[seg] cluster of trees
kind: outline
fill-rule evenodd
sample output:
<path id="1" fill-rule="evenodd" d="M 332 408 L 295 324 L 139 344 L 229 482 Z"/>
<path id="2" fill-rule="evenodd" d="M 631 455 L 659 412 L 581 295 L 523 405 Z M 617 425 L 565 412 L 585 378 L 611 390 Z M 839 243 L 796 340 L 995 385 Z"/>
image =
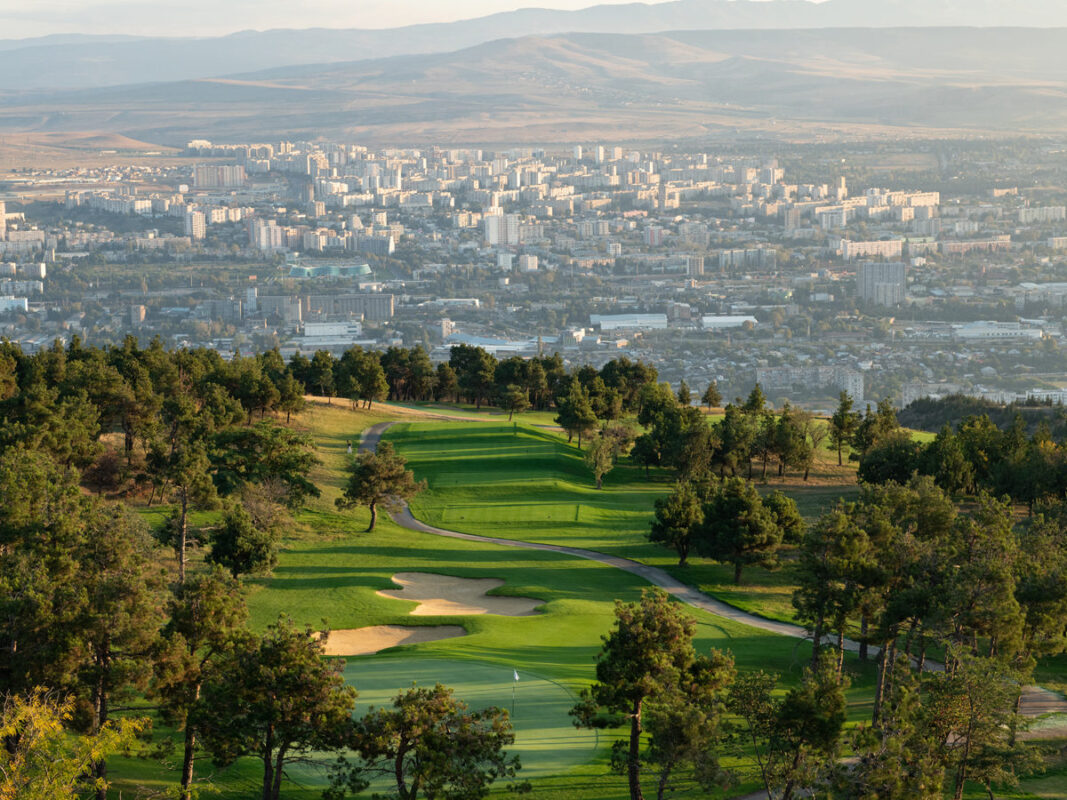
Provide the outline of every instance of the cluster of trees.
<path id="1" fill-rule="evenodd" d="M 328 397 L 339 396 L 367 404 L 376 401 L 466 401 L 478 407 L 489 404 L 514 414 L 530 408 L 542 410 L 555 406 L 561 410 L 571 394 L 579 390 L 594 419 L 591 427 L 564 426 L 573 435 L 595 429 L 596 420 L 612 420 L 636 411 L 640 389 L 658 378 L 655 368 L 622 357 L 609 362 L 599 371 L 588 365 L 569 373 L 560 356 L 524 358 L 516 356 L 500 360 L 479 346 L 458 345 L 451 348 L 449 361 L 434 366 L 422 346 L 411 348 L 391 347 L 380 353 L 353 347 L 337 359 L 325 351 L 316 352 L 311 359 L 297 353 L 288 364 L 295 378 L 317 394 Z"/>
<path id="2" fill-rule="evenodd" d="M 763 498 L 751 482 L 741 477 L 721 478 L 706 476 L 679 482 L 669 497 L 656 499 L 649 540 L 677 552 L 680 566 L 685 566 L 690 553 L 733 565 L 735 583 L 739 583 L 745 566 L 758 566 L 774 570 L 778 565 L 778 552 L 785 543 L 799 543 L 806 527 L 794 501 L 777 490 Z"/>
<path id="3" fill-rule="evenodd" d="M 649 431 L 636 439 L 631 456 L 644 465 L 659 464 L 673 467 L 680 476 L 670 496 L 656 500 L 649 540 L 675 551 L 683 567 L 692 553 L 734 566 L 734 581 L 739 584 L 745 567 L 755 565 L 774 570 L 778 565 L 778 551 L 786 544 L 797 544 L 804 535 L 805 526 L 794 501 L 777 491 L 763 497 L 751 482 L 759 462 L 764 477 L 770 462 L 775 460 L 779 475 L 792 466 L 804 469 L 805 478 L 828 429 L 811 415 L 786 405 L 777 415 L 770 410 L 758 383 L 745 401 L 726 405 L 723 419 L 711 426 L 699 410 L 685 405 L 664 384 L 647 387 L 642 393 L 643 404 L 637 418 Z"/>
<path id="4" fill-rule="evenodd" d="M 716 471 L 720 476 L 745 474 L 752 479 L 757 463 L 764 478 L 771 463 L 775 464 L 779 477 L 788 469 L 797 469 L 807 479 L 817 452 L 828 433 L 828 428 L 808 412 L 786 405 L 778 413 L 769 407 L 758 383 L 747 398 L 726 405 L 723 418 L 710 426 L 700 410 L 681 401 L 668 385 L 652 383 L 639 393 L 637 419 L 648 431 L 637 439 L 632 454 L 635 461 L 645 466 L 663 466 L 675 469 L 683 479 L 698 478 L 710 471 Z M 705 394 L 705 402 L 716 399 L 717 392 L 712 385 Z"/>
<path id="5" fill-rule="evenodd" d="M 326 797 L 336 800 L 363 790 L 375 774 L 392 776 L 400 797 L 485 797 L 494 779 L 513 777 L 521 765 L 503 750 L 514 741 L 507 713 L 494 707 L 472 713 L 443 686 L 400 692 L 391 708 L 374 710 L 361 719 L 353 719 L 356 691 L 340 675 L 345 662 L 323 658 L 328 632 L 298 627 L 285 617 L 260 634 L 248 630 L 240 583 L 221 569 L 197 572 L 178 585 L 160 571 L 152 540 L 136 520 L 79 495 L 71 484 L 50 483 L 42 501 L 84 503 L 78 512 L 50 525 L 46 508 L 30 509 L 19 517 L 19 531 L 7 525 L 2 570 L 4 637 L 0 666 L 7 691 L 0 727 L 8 746 L 0 757 L 0 797 L 37 798 L 82 796 L 87 787 L 101 800 L 107 795 L 107 756 L 134 744 L 134 737 L 147 731 L 146 720 L 114 715 L 136 713 L 138 696 L 155 701 L 164 720 L 178 730 L 181 740 L 156 742 L 167 764 L 175 748 L 180 756 L 180 798 L 196 796 L 196 762 L 208 756 L 220 768 L 246 756 L 262 762 L 262 800 L 278 800 L 287 766 L 354 750 L 362 757 L 358 767 L 341 760 L 334 765 Z M 32 594 L 16 579 L 36 565 Z"/>
<path id="6" fill-rule="evenodd" d="M 864 488 L 859 501 L 839 504 L 810 528 L 801 544 L 794 606 L 816 643 L 832 642 L 834 670 L 841 675 L 847 633 L 856 632 L 862 659 L 877 649 L 878 672 L 871 724 L 858 733 L 853 744 L 861 758 L 845 777 L 849 797 L 940 797 L 945 787 L 959 800 L 968 780 L 985 786 L 991 797 L 993 784 L 1010 784 L 1032 765 L 1032 753 L 1017 742 L 1019 700 L 1037 659 L 1063 652 L 1067 645 L 1067 545 L 1063 532 L 1067 506 L 1057 506 L 1014 526 L 1011 504 L 982 493 L 964 514 L 929 476 Z M 930 665 L 927 653 L 936 653 L 945 663 Z"/>
<path id="7" fill-rule="evenodd" d="M 652 366 L 624 358 L 612 360 L 599 370 L 587 365 L 568 373 L 560 355 L 526 359 L 516 356 L 500 361 L 480 348 L 463 345 L 452 348 L 449 364 L 456 374 L 456 396 L 477 404 L 492 403 L 511 413 L 533 408 L 539 411 L 554 407 L 559 411 L 557 420 L 571 439 L 577 435 L 580 443 L 583 436 L 595 430 L 600 422 L 616 420 L 635 412 L 642 387 L 657 380 L 657 372 Z"/>
<path id="8" fill-rule="evenodd" d="M 1039 424 L 1031 435 L 1019 415 L 1004 429 L 997 427 L 987 415 L 966 417 L 955 430 L 946 425 L 931 442 L 924 444 L 915 441 L 903 431 L 894 431 L 875 440 L 860 456 L 859 477 L 868 483 L 907 482 L 914 473 L 931 476 L 940 487 L 950 493 L 974 496 L 984 492 L 1007 497 L 1032 509 L 1042 503 L 1059 501 L 1067 496 L 1067 444 L 1063 438 L 1055 439 L 1045 424 Z"/>
<path id="9" fill-rule="evenodd" d="M 183 580 L 191 537 L 188 518 L 193 510 L 226 507 L 211 557 L 237 575 L 271 567 L 276 537 L 287 512 L 320 493 L 307 476 L 317 461 L 308 438 L 276 422 L 271 415 L 299 411 L 304 403 L 303 387 L 276 351 L 226 362 L 213 350 L 165 350 L 157 339 L 143 349 L 130 337 L 120 347 L 105 349 L 85 347 L 75 338 L 67 349 L 58 345 L 30 356 L 8 343 L 0 343 L 0 454 L 21 451 L 43 454 L 66 470 L 80 471 L 84 484 L 101 494 L 148 491 L 148 503 L 171 502 L 175 509 L 164 534 L 178 557 L 179 580 Z"/>
<path id="10" fill-rule="evenodd" d="M 506 712 L 493 708 L 471 712 L 444 687 L 402 691 L 391 708 L 374 710 L 362 719 L 352 719 L 356 692 L 341 678 L 342 661 L 323 658 L 328 631 L 317 632 L 282 618 L 263 633 L 248 630 L 241 583 L 227 570 L 208 566 L 180 576 L 165 569 L 159 540 L 125 507 L 81 492 L 76 472 L 57 464 L 46 454 L 13 447 L 0 456 L 0 620 L 0 680 L 5 692 L 0 724 L 0 797 L 45 798 L 82 796 L 88 790 L 101 800 L 107 795 L 109 756 L 133 746 L 136 736 L 148 737 L 147 721 L 136 717 L 146 697 L 180 738 L 156 740 L 161 756 L 178 771 L 181 798 L 196 795 L 196 762 L 208 757 L 219 767 L 250 755 L 262 763 L 262 798 L 278 800 L 287 766 L 327 752 L 358 752 L 359 767 L 337 762 L 326 797 L 336 800 L 363 789 L 376 773 L 392 777 L 399 797 L 484 797 L 494 780 L 514 777 L 520 763 L 504 751 L 514 740 Z"/>
<path id="11" fill-rule="evenodd" d="M 293 413 L 304 407 L 304 388 L 275 350 L 250 358 L 237 357 L 227 363 L 211 349 L 166 351 L 157 338 L 145 349 L 129 336 L 120 347 L 103 349 L 83 346 L 76 336 L 66 349 L 59 344 L 30 356 L 9 342 L 0 343 L 0 450 L 17 444 L 44 450 L 64 465 L 84 469 L 107 470 L 96 461 L 105 451 L 100 438 L 113 433 L 122 437 L 121 454 L 129 467 L 153 451 L 170 444 L 179 433 L 172 429 L 187 426 L 189 417 L 196 416 L 200 425 L 215 431 L 274 412 Z"/>
<path id="12" fill-rule="evenodd" d="M 603 641 L 594 682 L 571 712 L 577 726 L 628 729 L 629 735 L 614 742 L 611 763 L 613 770 L 628 779 L 630 800 L 644 800 L 648 791 L 660 800 L 693 785 L 708 791 L 743 776 L 756 778 L 773 800 L 815 796 L 841 800 L 938 800 L 949 795 L 960 800 L 968 782 L 980 784 L 992 798 L 995 786 L 1010 785 L 1038 766 L 1035 752 L 1019 742 L 1018 698 L 1028 675 L 1025 663 L 1036 654 L 1062 651 L 1063 614 L 1054 627 L 1047 624 L 1050 605 L 1029 607 L 1016 614 L 1017 638 L 994 645 L 990 624 L 1005 630 L 1002 614 L 995 624 L 980 621 L 992 604 L 981 600 L 984 608 L 968 607 L 962 595 L 979 596 L 982 590 L 960 579 L 954 601 L 945 601 L 942 612 L 919 612 L 925 621 L 902 620 L 904 588 L 882 595 L 878 612 L 871 605 L 872 624 L 889 626 L 877 638 L 880 644 L 877 693 L 872 722 L 846 732 L 848 678 L 841 668 L 840 649 L 817 647 L 799 682 L 782 692 L 778 676 L 762 672 L 737 672 L 729 652 L 697 653 L 692 643 L 696 624 L 662 590 L 646 590 L 638 603 L 616 603 L 616 624 Z M 947 663 L 923 672 L 918 642 L 922 636 L 943 648 Z M 747 750 L 749 767 L 724 767 L 722 756 L 736 758 Z M 897 487 L 898 493 L 917 495 L 932 489 Z M 1041 623 L 1019 622 L 1035 612 Z M 954 520 L 952 525 L 962 530 L 974 526 Z M 985 568 L 968 569 L 972 577 Z"/>
<path id="13" fill-rule="evenodd" d="M 599 421 L 613 421 L 638 412 L 642 403 L 641 394 L 647 387 L 656 383 L 659 374 L 654 368 L 641 362 L 633 362 L 625 358 L 609 361 L 599 372 L 590 366 L 579 367 L 572 375 L 561 374 L 553 392 L 554 403 L 561 413 L 560 425 L 571 435 L 587 432 L 590 428 L 586 426 L 591 415 L 594 419 L 593 426 Z"/>
<path id="14" fill-rule="evenodd" d="M 947 424 L 954 428 L 969 417 L 988 416 L 998 427 L 1007 428 L 1013 424 L 1017 416 L 1021 416 L 1026 424 L 1027 433 L 1033 433 L 1043 423 L 1049 426 L 1056 436 L 1062 436 L 1067 429 L 1067 415 L 1064 408 L 1042 400 L 1030 399 L 1020 403 L 1002 404 L 981 398 L 962 395 L 953 395 L 943 398 L 919 398 L 899 413 L 901 424 L 913 429 L 936 432 Z"/>
<path id="15" fill-rule="evenodd" d="M 1067 502 L 1056 484 L 1059 447 L 1041 430 L 1026 437 L 1019 422 L 1002 432 L 985 418 L 968 418 L 955 433 L 947 428 L 925 447 L 900 428 L 888 402 L 859 415 L 845 393 L 829 427 L 833 444 L 857 451 L 863 488 L 859 501 L 839 504 L 807 528 L 791 502 L 774 494 L 761 498 L 752 484 L 738 477 L 683 476 L 670 496 L 657 501 L 649 539 L 676 551 L 683 565 L 690 552 L 734 565 L 737 579 L 746 564 L 776 567 L 776 553 L 785 541 L 797 545 L 795 609 L 816 644 L 807 681 L 844 683 L 845 649 L 856 646 L 861 659 L 878 658 L 872 721 L 846 740 L 856 757 L 845 768 L 835 763 L 841 743 L 824 740 L 819 761 L 768 791 L 771 797 L 793 797 L 800 788 L 817 786 L 831 797 L 935 798 L 947 792 L 959 800 L 968 781 L 980 783 L 993 796 L 993 784 L 1010 784 L 1033 766 L 1034 753 L 1018 743 L 1020 699 L 1037 660 L 1067 651 Z M 773 679 L 762 676 L 763 685 L 740 679 L 751 714 L 734 711 L 744 719 L 758 754 L 783 724 L 771 705 L 757 709 Z M 764 780 L 786 761 L 761 752 Z M 1031 517 L 1016 525 L 1012 503 L 1031 503 Z M 943 665 L 928 661 L 928 652 L 944 659 Z M 962 508 L 951 496 L 967 494 Z"/>
<path id="16" fill-rule="evenodd" d="M 707 655 L 698 655 L 693 644 L 696 623 L 660 590 L 645 590 L 639 603 L 616 603 L 616 625 L 604 638 L 596 669 L 596 682 L 584 692 L 571 713 L 577 726 L 596 728 L 627 728 L 629 735 L 613 744 L 611 764 L 614 771 L 627 777 L 631 800 L 644 800 L 647 788 L 660 800 L 693 785 L 707 791 L 734 783 L 740 774 L 720 762 L 721 755 L 736 756 L 739 737 L 755 751 L 759 776 L 773 800 L 793 800 L 810 788 L 826 783 L 834 766 L 846 717 L 845 686 L 821 663 L 806 671 L 801 684 L 776 697 L 777 677 L 761 673 L 737 673 L 731 654 L 713 650 Z"/>
<path id="17" fill-rule="evenodd" d="M 263 765 L 262 798 L 277 799 L 287 765 L 323 751 L 358 751 L 361 769 L 337 764 L 328 796 L 334 800 L 366 787 L 370 772 L 394 775 L 400 797 L 482 797 L 495 779 L 513 777 L 519 763 L 503 752 L 513 739 L 505 711 L 469 711 L 445 687 L 401 693 L 393 707 L 353 721 L 354 692 L 339 675 L 344 662 L 322 658 L 328 632 L 296 627 L 284 617 L 262 634 L 247 629 L 241 576 L 273 567 L 279 531 L 291 511 L 319 492 L 308 476 L 316 461 L 309 440 L 274 419 L 302 405 L 304 386 L 276 352 L 225 362 L 211 351 L 165 351 L 157 341 L 143 350 L 130 338 L 119 348 L 54 347 L 30 357 L 8 343 L 0 344 L 0 678 L 4 696 L 0 717 L 0 797 L 42 798 L 107 795 L 108 757 L 151 735 L 142 711 L 147 701 L 178 734 L 177 742 L 156 736 L 160 754 L 176 769 L 183 799 L 196 795 L 195 764 L 207 756 L 220 766 L 244 756 L 258 757 Z M 223 505 L 203 568 L 187 565 L 192 510 Z M 175 510 L 161 530 L 153 531 L 119 499 L 137 490 L 148 504 L 169 502 Z M 444 731 L 466 732 L 449 750 Z M 388 480 L 378 482 L 388 498 L 398 491 Z"/>

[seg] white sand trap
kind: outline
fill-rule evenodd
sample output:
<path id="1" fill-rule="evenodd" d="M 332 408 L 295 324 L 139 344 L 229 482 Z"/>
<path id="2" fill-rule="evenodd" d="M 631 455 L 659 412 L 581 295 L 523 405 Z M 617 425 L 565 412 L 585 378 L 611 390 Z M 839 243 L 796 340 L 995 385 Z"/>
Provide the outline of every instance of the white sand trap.
<path id="1" fill-rule="evenodd" d="M 324 651 L 327 656 L 357 656 L 374 654 L 382 650 L 400 645 L 414 644 L 464 636 L 468 633 L 463 627 L 455 626 L 412 627 L 384 625 L 361 628 L 330 631 Z"/>
<path id="2" fill-rule="evenodd" d="M 487 592 L 504 585 L 504 581 L 497 579 L 470 579 L 423 573 L 397 573 L 392 578 L 402 589 L 378 591 L 379 595 L 390 598 L 418 602 L 418 606 L 410 614 L 416 616 L 453 616 L 490 614 L 510 616 L 531 616 L 538 613 L 535 609 L 545 601 L 532 598 L 501 596 L 487 596 Z"/>

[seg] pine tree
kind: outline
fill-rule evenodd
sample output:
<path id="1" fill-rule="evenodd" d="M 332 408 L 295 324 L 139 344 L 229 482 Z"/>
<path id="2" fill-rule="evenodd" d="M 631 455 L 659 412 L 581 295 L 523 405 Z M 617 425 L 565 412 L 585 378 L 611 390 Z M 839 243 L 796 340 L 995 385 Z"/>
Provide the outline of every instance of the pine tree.
<path id="1" fill-rule="evenodd" d="M 853 399 L 846 391 L 842 391 L 839 397 L 839 403 L 830 421 L 830 439 L 837 452 L 839 466 L 843 465 L 843 448 L 850 443 L 860 420 L 860 415 L 853 410 Z"/>
<path id="2" fill-rule="evenodd" d="M 164 630 L 166 646 L 157 665 L 154 691 L 162 700 L 167 720 L 183 728 L 183 757 L 181 779 L 181 798 L 187 800 L 191 797 L 198 740 L 196 726 L 189 718 L 199 698 L 205 673 L 232 645 L 235 632 L 243 625 L 247 615 L 239 584 L 220 569 L 195 575 L 178 589 L 168 608 L 169 620 Z"/>
<path id="3" fill-rule="evenodd" d="M 692 392 L 687 382 L 683 379 L 681 382 L 677 393 L 679 404 L 684 407 L 690 406 L 692 402 Z"/>
<path id="4" fill-rule="evenodd" d="M 686 481 L 676 485 L 674 492 L 666 498 L 657 498 L 655 502 L 655 515 L 648 538 L 652 542 L 674 550 L 679 557 L 679 566 L 686 567 L 690 551 L 693 545 L 694 529 L 702 520 L 702 513 L 700 499 L 693 486 Z"/>
<path id="5" fill-rule="evenodd" d="M 226 766 L 243 756 L 257 756 L 263 765 L 261 800 L 279 800 L 286 765 L 313 753 L 346 750 L 351 743 L 353 724 L 351 716 L 357 691 L 346 684 L 341 673 L 344 661 L 323 659 L 324 639 L 310 628 L 299 629 L 283 617 L 261 636 L 244 635 L 221 657 L 202 686 L 202 695 L 191 718 L 217 765 Z"/>
<path id="6" fill-rule="evenodd" d="M 269 574 L 277 563 L 277 535 L 274 530 L 258 527 L 251 516 L 240 504 L 236 504 L 226 514 L 219 529 L 214 533 L 207 561 L 227 569 L 234 578 L 244 575 Z"/>
<path id="7" fill-rule="evenodd" d="M 714 380 L 708 386 L 702 397 L 702 401 L 709 411 L 720 406 L 722 402 L 722 396 Z"/>
<path id="8" fill-rule="evenodd" d="M 365 451 L 360 453 L 349 468 L 350 475 L 342 497 L 335 500 L 337 508 L 346 509 L 356 506 L 368 506 L 370 513 L 370 520 L 367 532 L 373 531 L 377 520 L 377 510 L 380 505 L 390 511 L 399 511 L 403 503 L 426 488 L 426 481 L 416 482 L 413 473 L 406 468 L 406 460 L 397 454 L 390 442 L 380 442 L 376 452 Z"/>
<path id="9" fill-rule="evenodd" d="M 734 566 L 734 583 L 740 583 L 744 567 L 756 565 L 773 570 L 778 566 L 777 553 L 786 534 L 775 515 L 763 502 L 754 486 L 743 478 L 728 478 L 717 482 L 708 487 L 702 500 L 702 518 L 695 531 L 694 549 L 699 554 Z"/>
<path id="10" fill-rule="evenodd" d="M 639 603 L 615 603 L 616 626 L 604 638 L 596 669 L 597 683 L 582 692 L 581 700 L 571 712 L 578 724 L 587 727 L 629 727 L 629 736 L 615 745 L 612 758 L 613 769 L 627 776 L 631 800 L 643 800 L 642 769 L 644 762 L 660 767 L 658 798 L 665 797 L 672 771 L 697 757 L 694 749 L 705 756 L 714 751 L 719 739 L 720 693 L 733 680 L 733 660 L 713 650 L 709 657 L 697 656 L 693 646 L 695 621 L 683 613 L 661 589 L 645 589 Z M 717 765 L 713 765 L 709 778 L 717 777 Z M 702 716 L 694 725 L 693 711 Z M 641 752 L 647 739 L 648 752 Z"/>
<path id="11" fill-rule="evenodd" d="M 504 748 L 514 743 L 514 736 L 507 711 L 494 707 L 472 711 L 448 688 L 438 683 L 432 688 L 414 687 L 398 694 L 390 707 L 372 710 L 358 722 L 355 739 L 359 753 L 371 772 L 378 771 L 392 778 L 398 800 L 416 800 L 420 797 L 468 798 L 475 800 L 486 797 L 497 780 L 515 777 L 521 766 L 518 756 L 509 756 Z"/>
<path id="12" fill-rule="evenodd" d="M 587 392 L 578 381 L 573 381 L 568 394 L 558 403 L 558 413 L 555 420 L 568 434 L 568 442 L 577 434 L 578 440 L 578 448 L 581 449 L 582 435 L 596 429 L 597 423 L 597 418 L 594 412 Z"/>

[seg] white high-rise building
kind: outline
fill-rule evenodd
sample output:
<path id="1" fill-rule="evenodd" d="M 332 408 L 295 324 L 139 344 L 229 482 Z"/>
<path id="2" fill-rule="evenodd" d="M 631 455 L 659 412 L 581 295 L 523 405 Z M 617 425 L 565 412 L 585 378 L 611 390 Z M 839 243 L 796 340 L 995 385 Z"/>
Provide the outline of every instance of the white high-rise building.
<path id="1" fill-rule="evenodd" d="M 519 269 L 523 272 L 528 272 L 537 271 L 539 267 L 539 258 L 535 255 L 527 254 L 519 255 Z"/>
<path id="2" fill-rule="evenodd" d="M 206 219 L 204 213 L 199 211 L 188 211 L 185 216 L 185 234 L 195 240 L 203 240 L 206 236 Z"/>
<path id="3" fill-rule="evenodd" d="M 249 228 L 249 242 L 258 250 L 265 252 L 271 252 L 285 249 L 286 245 L 285 229 L 277 225 L 273 220 L 267 221 L 257 219 L 252 222 Z"/>
<path id="4" fill-rule="evenodd" d="M 897 259 L 901 257 L 903 252 L 903 240 L 899 239 L 868 241 L 862 241 L 858 242 L 842 239 L 839 244 L 842 257 L 845 261 L 851 261 L 857 258 L 874 258 Z"/>
<path id="5" fill-rule="evenodd" d="M 6 240 L 6 204 L 2 201 L 0 201 L 0 241 Z"/>
<path id="6" fill-rule="evenodd" d="M 503 215 L 493 215 L 485 217 L 483 222 L 484 228 L 484 238 L 486 243 L 491 246 L 498 246 L 502 244 L 505 235 L 504 230 L 505 228 Z"/>
<path id="7" fill-rule="evenodd" d="M 519 244 L 520 240 L 519 232 L 520 224 L 520 217 L 516 214 L 508 214 L 504 215 L 486 216 L 484 222 L 485 242 L 491 246 L 506 246 Z"/>

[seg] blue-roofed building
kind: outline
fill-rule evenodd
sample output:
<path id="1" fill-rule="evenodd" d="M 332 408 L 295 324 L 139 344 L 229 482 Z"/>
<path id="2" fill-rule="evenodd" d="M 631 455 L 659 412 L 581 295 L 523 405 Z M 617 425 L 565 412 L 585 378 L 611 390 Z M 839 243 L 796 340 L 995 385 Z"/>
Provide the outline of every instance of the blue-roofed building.
<path id="1" fill-rule="evenodd" d="M 347 264 L 325 263 L 312 265 L 294 264 L 290 266 L 289 277 L 302 279 L 325 278 L 357 278 L 370 276 L 372 272 L 368 264 Z"/>

